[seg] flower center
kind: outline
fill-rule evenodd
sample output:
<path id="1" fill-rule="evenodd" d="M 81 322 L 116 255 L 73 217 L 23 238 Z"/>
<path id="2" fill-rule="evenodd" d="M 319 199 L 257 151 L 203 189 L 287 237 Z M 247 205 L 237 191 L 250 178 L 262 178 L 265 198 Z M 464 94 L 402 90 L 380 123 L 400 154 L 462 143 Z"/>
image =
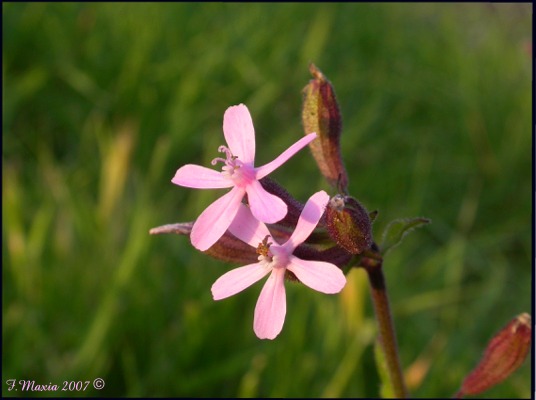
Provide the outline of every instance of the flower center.
<path id="1" fill-rule="evenodd" d="M 274 243 L 269 243 L 267 239 L 271 236 L 266 236 L 259 244 L 256 250 L 256 253 L 259 254 L 258 260 L 272 268 L 286 268 L 289 262 L 289 257 L 285 250 L 281 246 L 275 245 L 277 246 L 269 247 Z"/>
<path id="2" fill-rule="evenodd" d="M 273 261 L 273 257 L 269 250 L 270 246 L 273 243 L 268 243 L 268 238 L 271 237 L 267 235 L 263 240 L 264 241 L 260 242 L 255 252 L 259 255 L 258 260 L 262 262 L 270 263 Z"/>
<path id="3" fill-rule="evenodd" d="M 229 148 L 225 146 L 219 146 L 218 151 L 226 154 L 226 159 L 220 157 L 214 158 L 211 162 L 212 165 L 216 165 L 219 161 L 224 164 L 221 172 L 227 179 L 232 179 L 237 186 L 245 186 L 255 179 L 254 169 L 248 165 L 239 160 L 238 157 L 233 155 Z"/>

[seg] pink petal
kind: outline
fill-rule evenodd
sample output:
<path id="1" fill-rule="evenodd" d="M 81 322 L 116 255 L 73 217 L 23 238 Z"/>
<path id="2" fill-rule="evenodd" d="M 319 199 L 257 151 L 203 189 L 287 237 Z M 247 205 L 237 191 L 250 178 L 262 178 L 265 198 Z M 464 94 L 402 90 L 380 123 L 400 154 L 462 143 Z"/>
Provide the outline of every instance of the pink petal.
<path id="1" fill-rule="evenodd" d="M 195 222 L 190 235 L 192 245 L 200 251 L 204 251 L 211 247 L 225 232 L 233 220 L 239 208 L 244 194 L 244 190 L 235 186 L 232 190 L 211 204 L 208 208 L 204 210 Z"/>
<path id="2" fill-rule="evenodd" d="M 319 191 L 310 197 L 302 210 L 295 229 L 288 241 L 283 245 L 288 252 L 292 253 L 295 248 L 306 240 L 315 228 L 323 214 L 326 205 L 329 201 L 329 195 L 324 191 Z"/>
<path id="3" fill-rule="evenodd" d="M 254 330 L 257 336 L 261 339 L 274 339 L 281 331 L 283 326 L 286 313 L 286 300 L 284 282 L 285 268 L 275 268 L 265 284 L 261 292 L 255 308 L 254 325 Z"/>
<path id="4" fill-rule="evenodd" d="M 313 140 L 317 137 L 316 133 L 310 133 L 296 142 L 281 154 L 275 159 L 269 163 L 257 168 L 255 168 L 256 172 L 256 179 L 259 180 L 266 176 L 276 169 L 284 163 L 296 153 L 303 148 Z"/>
<path id="5" fill-rule="evenodd" d="M 317 291 L 324 293 L 331 294 L 340 292 L 346 284 L 346 279 L 342 271 L 335 265 L 327 262 L 306 260 L 300 259 L 291 255 L 287 269 L 294 273 L 299 280 L 304 284 Z"/>
<path id="6" fill-rule="evenodd" d="M 185 187 L 205 189 L 203 188 L 225 188 L 232 187 L 234 184 L 232 180 L 226 178 L 218 171 L 198 165 L 189 164 L 178 169 L 172 180 L 174 184 Z"/>
<path id="7" fill-rule="evenodd" d="M 245 105 L 241 104 L 240 105 L 229 107 L 226 111 L 224 115 L 223 130 L 226 141 L 233 155 L 243 162 L 253 165 L 255 154 L 255 133 L 253 123 L 248 109 Z"/>
<path id="8" fill-rule="evenodd" d="M 266 191 L 258 181 L 253 181 L 245 187 L 248 195 L 248 201 L 251 211 L 255 218 L 267 224 L 275 223 L 284 218 L 287 213 L 287 206 L 283 200 L 276 196 Z"/>
<path id="9" fill-rule="evenodd" d="M 241 291 L 250 286 L 265 276 L 272 270 L 268 263 L 256 263 L 234 269 L 226 273 L 216 280 L 211 289 L 214 300 L 220 300 L 231 296 Z"/>
<path id="10" fill-rule="evenodd" d="M 266 226 L 252 215 L 250 208 L 243 204 L 240 204 L 240 207 L 233 221 L 228 229 L 234 236 L 253 247 L 258 247 L 259 243 L 263 241 L 266 236 L 270 236 L 270 232 Z"/>

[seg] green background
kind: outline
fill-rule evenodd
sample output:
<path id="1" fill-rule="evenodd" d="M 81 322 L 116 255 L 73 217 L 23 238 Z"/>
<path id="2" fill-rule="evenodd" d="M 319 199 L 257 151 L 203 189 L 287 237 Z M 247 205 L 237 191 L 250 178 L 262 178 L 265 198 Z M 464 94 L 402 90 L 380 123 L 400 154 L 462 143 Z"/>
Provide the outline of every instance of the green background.
<path id="1" fill-rule="evenodd" d="M 195 219 L 203 209 L 224 192 L 187 189 L 170 184 L 176 169 L 187 163 L 207 165 L 223 142 L 222 119 L 226 107 L 244 102 L 251 111 L 257 134 L 257 165 L 267 163 L 301 136 L 301 91 L 310 79 L 308 64 L 313 61 L 334 84 L 343 117 L 342 152 L 350 178 L 350 192 L 370 210 L 380 210 L 373 229 L 377 240 L 391 219 L 424 215 L 434 222 L 412 234 L 386 257 L 385 269 L 402 361 L 414 397 L 450 397 L 477 362 L 490 337 L 518 314 L 531 311 L 531 56 L 531 4 L 228 4 L 222 3 L 94 4 L 3 3 L 3 212 L 2 237 L 3 319 L 2 394 L 30 396 L 37 393 L 7 391 L 6 379 L 30 379 L 42 384 L 105 379 L 103 390 L 50 393 L 56 396 L 183 396 L 377 397 L 379 385 L 372 349 L 376 329 L 364 271 L 352 270 L 341 295 L 324 295 L 297 284 L 287 284 L 287 316 L 282 333 L 275 341 L 260 341 L 252 330 L 253 311 L 262 283 L 224 301 L 211 300 L 211 283 L 235 266 L 216 261 L 192 249 L 187 238 L 175 235 L 149 236 L 150 227 Z M 271 175 L 302 202 L 319 189 L 331 190 L 322 179 L 308 150 L 304 150 Z M 479 397 L 529 398 L 531 377 L 529 360 L 510 379 Z"/>

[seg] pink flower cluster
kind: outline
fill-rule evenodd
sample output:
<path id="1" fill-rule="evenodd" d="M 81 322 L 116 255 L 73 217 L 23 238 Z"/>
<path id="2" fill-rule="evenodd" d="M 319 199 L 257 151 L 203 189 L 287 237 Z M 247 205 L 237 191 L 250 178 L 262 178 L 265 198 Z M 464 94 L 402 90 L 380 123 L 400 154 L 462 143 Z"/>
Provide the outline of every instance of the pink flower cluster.
<path id="1" fill-rule="evenodd" d="M 194 223 L 190 236 L 192 245 L 202 251 L 209 249 L 228 230 L 239 239 L 257 249 L 259 262 L 234 269 L 220 277 L 212 286 L 212 293 L 215 300 L 226 298 L 241 291 L 270 274 L 261 292 L 255 309 L 254 330 L 260 339 L 274 339 L 282 330 L 286 312 L 286 300 L 284 282 L 286 271 L 290 271 L 304 284 L 318 291 L 331 294 L 340 292 L 346 283 L 346 278 L 340 269 L 332 263 L 300 259 L 293 255 L 294 250 L 308 238 L 318 223 L 329 200 L 328 194 L 321 190 L 309 198 L 300 216 L 295 230 L 285 243 L 279 244 L 272 236 L 266 224 L 276 223 L 287 215 L 287 206 L 283 200 L 265 190 L 259 181 L 284 163 L 296 153 L 316 138 L 316 133 L 309 134 L 298 141 L 271 162 L 260 167 L 254 167 L 255 149 L 255 134 L 252 120 L 246 105 L 228 107 L 224 115 L 223 132 L 228 146 L 220 146 L 219 151 L 225 154 L 225 158 L 215 158 L 211 164 L 223 163 L 222 170 L 218 171 L 197 165 L 188 164 L 179 169 L 172 180 L 175 185 L 201 189 L 216 188 L 232 188 L 229 192 L 221 197 L 204 210 Z M 247 194 L 247 205 L 241 202 Z"/>

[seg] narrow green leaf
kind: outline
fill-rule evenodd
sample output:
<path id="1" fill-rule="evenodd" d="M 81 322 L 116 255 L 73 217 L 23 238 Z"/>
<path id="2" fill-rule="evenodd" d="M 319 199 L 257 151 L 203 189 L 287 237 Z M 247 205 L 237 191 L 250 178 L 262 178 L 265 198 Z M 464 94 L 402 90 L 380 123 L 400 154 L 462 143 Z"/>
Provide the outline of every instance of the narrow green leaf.
<path id="1" fill-rule="evenodd" d="M 386 228 L 382 236 L 382 241 L 380 247 L 382 256 L 384 255 L 392 248 L 399 244 L 406 235 L 414 229 L 431 222 L 431 220 L 423 217 L 418 217 L 414 218 L 402 218 L 393 220 Z"/>

